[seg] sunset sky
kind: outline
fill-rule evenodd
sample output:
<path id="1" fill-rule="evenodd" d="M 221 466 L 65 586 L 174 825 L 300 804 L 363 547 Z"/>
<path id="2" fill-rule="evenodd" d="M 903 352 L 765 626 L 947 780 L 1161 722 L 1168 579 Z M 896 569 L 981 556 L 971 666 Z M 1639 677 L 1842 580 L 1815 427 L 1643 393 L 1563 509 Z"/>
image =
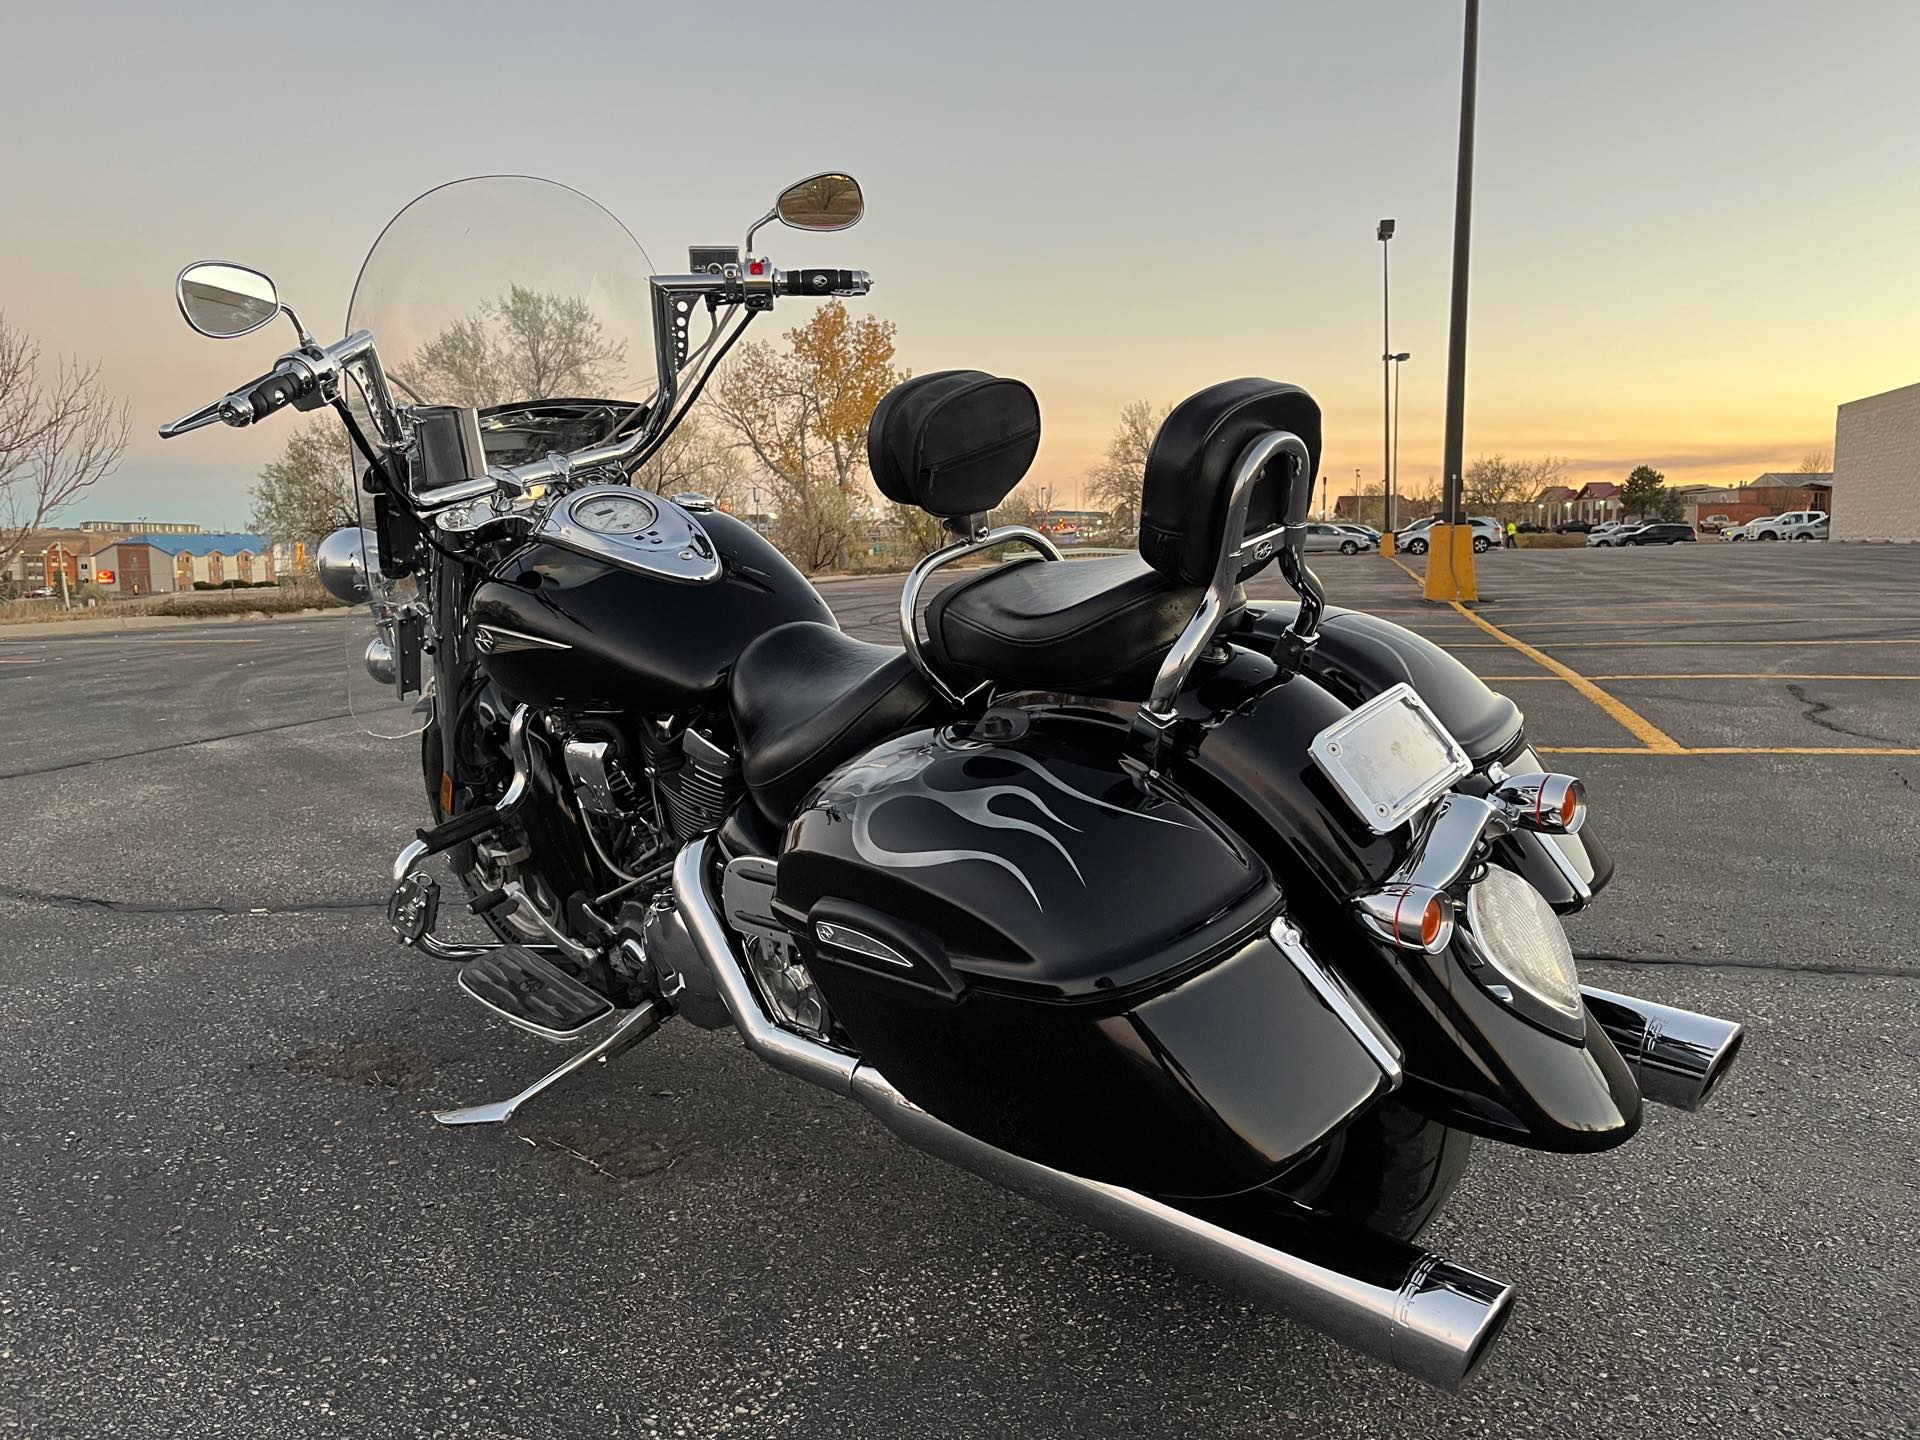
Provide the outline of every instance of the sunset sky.
<path id="1" fill-rule="evenodd" d="M 225 345 L 191 335 L 177 317 L 170 286 L 185 260 L 216 256 L 267 268 L 323 340 L 336 338 L 359 261 L 389 215 L 433 183 L 492 170 L 541 174 L 585 190 L 625 220 L 663 268 L 680 268 L 688 242 L 731 243 L 782 182 L 826 164 L 854 171 L 868 191 L 868 219 L 844 235 L 767 234 L 776 263 L 857 265 L 876 277 L 869 308 L 898 322 L 901 360 L 918 370 L 970 366 L 1025 378 L 1040 396 L 1047 431 L 1035 472 L 1070 501 L 1127 400 L 1172 401 L 1218 379 L 1254 373 L 1303 384 L 1325 408 L 1333 494 L 1381 473 L 1379 221 L 1394 216 L 1394 348 L 1413 352 L 1404 374 L 1402 476 L 1414 484 L 1439 473 L 1460 31 L 1458 3 L 1063 5 L 644 4 L 223 6 L 70 3 L 0 15 L 0 310 L 52 352 L 102 358 L 108 383 L 129 397 L 136 437 L 122 468 L 69 514 L 242 524 L 254 473 L 284 443 L 288 417 L 246 433 L 215 427 L 163 445 L 154 428 L 265 369 L 292 338 L 283 326 Z M 1837 403 L 1920 380 L 1920 5 L 1888 3 L 1558 3 L 1488 0 L 1483 9 L 1466 454 L 1567 455 L 1577 482 L 1652 463 L 1675 481 L 1738 481 L 1830 448 Z"/>

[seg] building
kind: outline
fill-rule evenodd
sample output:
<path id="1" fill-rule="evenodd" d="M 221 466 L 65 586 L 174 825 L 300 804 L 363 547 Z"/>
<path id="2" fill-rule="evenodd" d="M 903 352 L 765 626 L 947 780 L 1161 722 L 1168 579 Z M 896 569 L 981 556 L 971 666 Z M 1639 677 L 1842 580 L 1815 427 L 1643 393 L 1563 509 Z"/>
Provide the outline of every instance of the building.
<path id="1" fill-rule="evenodd" d="M 1545 488 L 1534 499 L 1535 521 L 1549 529 L 1573 519 L 1577 492 L 1570 486 L 1555 484 Z"/>
<path id="2" fill-rule="evenodd" d="M 69 593 L 92 578 L 91 556 L 101 538 L 82 529 L 50 528 L 36 531 L 26 535 L 7 564 L 5 573 L 15 591 L 26 594 L 42 588 L 60 592 L 63 575 Z"/>
<path id="3" fill-rule="evenodd" d="M 201 526 L 184 522 L 124 521 L 86 520 L 79 523 L 80 530 L 89 534 L 132 535 L 140 534 L 193 535 L 204 533 Z"/>
<path id="4" fill-rule="evenodd" d="M 196 582 L 217 587 L 230 582 L 253 584 L 278 581 L 278 569 L 272 543 L 262 536 L 234 533 L 205 533 L 173 534 L 150 532 L 112 539 L 91 552 L 93 578 L 108 590 L 119 594 L 136 595 L 193 589 Z"/>
<path id="5" fill-rule="evenodd" d="M 1881 540 L 1920 541 L 1920 383 L 1839 405 L 1837 412 L 1832 480 L 1842 486 L 1841 508 L 1832 511 L 1831 537 L 1836 540 Z"/>
<path id="6" fill-rule="evenodd" d="M 1572 499 L 1573 519 L 1591 524 L 1597 524 L 1611 520 L 1621 520 L 1623 485 L 1609 481 L 1598 481 L 1585 484 Z"/>

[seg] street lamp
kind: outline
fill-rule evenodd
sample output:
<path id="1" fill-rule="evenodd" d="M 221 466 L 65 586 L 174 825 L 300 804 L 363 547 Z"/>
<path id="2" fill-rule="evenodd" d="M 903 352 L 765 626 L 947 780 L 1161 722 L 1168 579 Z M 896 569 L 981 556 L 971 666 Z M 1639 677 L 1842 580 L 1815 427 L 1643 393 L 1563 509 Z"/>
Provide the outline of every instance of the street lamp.
<path id="1" fill-rule="evenodd" d="M 1393 530 L 1396 507 L 1393 470 L 1393 420 L 1390 397 L 1393 356 L 1390 339 L 1390 282 L 1389 243 L 1395 232 L 1395 221 L 1390 218 L 1379 220 L 1376 235 L 1382 246 L 1383 278 L 1383 468 L 1385 472 L 1384 529 Z"/>

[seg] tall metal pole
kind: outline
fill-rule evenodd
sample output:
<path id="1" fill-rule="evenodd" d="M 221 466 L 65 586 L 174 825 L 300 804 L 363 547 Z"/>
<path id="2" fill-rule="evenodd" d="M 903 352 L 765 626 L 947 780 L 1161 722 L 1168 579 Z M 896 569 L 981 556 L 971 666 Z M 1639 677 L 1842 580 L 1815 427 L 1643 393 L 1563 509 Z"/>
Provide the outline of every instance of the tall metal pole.
<path id="1" fill-rule="evenodd" d="M 1394 355 L 1393 373 L 1394 377 L 1393 394 L 1393 422 L 1392 473 L 1397 485 L 1398 463 L 1398 444 L 1400 436 L 1400 421 L 1401 363 L 1409 357 L 1404 353 Z"/>
<path id="2" fill-rule="evenodd" d="M 1464 522 L 1462 490 L 1464 409 L 1473 148 L 1477 71 L 1477 44 L 1479 0 L 1465 0 L 1465 19 L 1456 196 L 1443 465 L 1444 497 L 1443 519 L 1451 525 Z"/>
<path id="3" fill-rule="evenodd" d="M 1390 531 L 1395 529 L 1396 509 L 1396 490 L 1392 459 L 1392 423 L 1390 405 L 1391 346 L 1390 339 L 1390 284 L 1389 243 L 1395 231 L 1395 221 L 1389 217 L 1378 222 L 1377 237 L 1382 244 L 1383 284 L 1383 344 L 1382 353 L 1383 377 L 1383 529 Z"/>

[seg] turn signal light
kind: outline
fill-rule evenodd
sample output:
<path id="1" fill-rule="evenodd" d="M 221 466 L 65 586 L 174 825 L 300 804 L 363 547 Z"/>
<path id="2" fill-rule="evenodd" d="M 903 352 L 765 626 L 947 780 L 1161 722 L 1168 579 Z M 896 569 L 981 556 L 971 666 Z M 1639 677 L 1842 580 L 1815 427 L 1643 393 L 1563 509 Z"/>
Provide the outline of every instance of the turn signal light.
<path id="1" fill-rule="evenodd" d="M 1505 808 L 1512 823 L 1519 828 L 1550 834 L 1574 834 L 1584 825 L 1587 809 L 1583 783 L 1573 776 L 1557 773 L 1534 772 L 1509 776 L 1499 784 L 1493 795 Z"/>
<path id="2" fill-rule="evenodd" d="M 1355 903 L 1369 929 L 1403 949 L 1435 953 L 1445 948 L 1451 939 L 1454 926 L 1454 907 L 1444 892 L 1425 886 L 1390 886 L 1359 898 Z"/>

